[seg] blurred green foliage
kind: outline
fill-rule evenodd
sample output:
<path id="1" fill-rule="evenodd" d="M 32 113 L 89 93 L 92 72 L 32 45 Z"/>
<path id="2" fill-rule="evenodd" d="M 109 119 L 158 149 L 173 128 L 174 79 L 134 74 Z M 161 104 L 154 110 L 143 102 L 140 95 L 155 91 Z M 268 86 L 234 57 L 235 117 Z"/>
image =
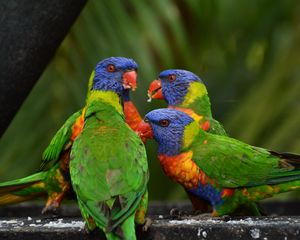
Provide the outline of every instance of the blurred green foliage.
<path id="1" fill-rule="evenodd" d="M 24 176 L 34 172 L 39 168 L 41 154 L 56 131 L 70 114 L 83 106 L 89 74 L 98 61 L 109 56 L 122 56 L 134 58 L 139 63 L 139 89 L 131 95 L 142 115 L 154 108 L 165 106 L 163 102 L 146 103 L 146 91 L 149 83 L 155 78 L 161 70 L 169 68 L 185 68 L 201 76 L 207 86 L 211 99 L 214 116 L 223 123 L 230 135 L 251 144 L 280 151 L 300 152 L 300 43 L 300 2 L 296 0 L 279 1 L 267 0 L 225 0 L 190 0 L 186 1 L 164 0 L 141 1 L 137 0 L 117 1 L 119 0 L 106 1 L 90 0 L 58 50 L 56 55 L 35 87 L 1 140 L 0 179 L 6 180 Z M 150 188 L 150 199 L 176 199 L 186 197 L 182 189 L 164 176 L 156 158 L 156 144 L 150 141 L 147 145 L 151 173 Z"/>

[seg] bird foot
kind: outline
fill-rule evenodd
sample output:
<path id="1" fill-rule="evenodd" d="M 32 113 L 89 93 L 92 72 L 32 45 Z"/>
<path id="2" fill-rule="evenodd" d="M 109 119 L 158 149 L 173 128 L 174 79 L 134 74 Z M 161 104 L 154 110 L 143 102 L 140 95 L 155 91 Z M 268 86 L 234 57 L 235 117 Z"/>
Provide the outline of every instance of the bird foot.
<path id="1" fill-rule="evenodd" d="M 43 209 L 42 212 L 42 214 L 56 214 L 58 209 L 60 205 L 57 201 L 52 201 L 51 203 L 47 204 L 46 205 Z"/>
<path id="2" fill-rule="evenodd" d="M 143 226 L 142 229 L 144 232 L 148 231 L 149 227 L 151 226 L 153 222 L 152 219 L 151 219 L 147 217 L 146 219 L 145 217 L 145 221 Z"/>
<path id="3" fill-rule="evenodd" d="M 176 208 L 172 208 L 170 211 L 170 213 L 169 213 L 171 217 L 179 218 L 180 217 L 187 215 L 187 212 L 186 211 L 182 211 Z"/>

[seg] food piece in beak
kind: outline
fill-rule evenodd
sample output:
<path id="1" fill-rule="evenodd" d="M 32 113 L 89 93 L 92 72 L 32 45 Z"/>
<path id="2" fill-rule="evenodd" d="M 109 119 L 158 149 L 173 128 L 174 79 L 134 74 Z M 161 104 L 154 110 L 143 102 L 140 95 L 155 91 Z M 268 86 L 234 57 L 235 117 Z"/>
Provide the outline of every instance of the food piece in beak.
<path id="1" fill-rule="evenodd" d="M 152 99 L 164 99 L 162 91 L 162 87 L 161 82 L 160 80 L 154 80 L 150 85 L 148 91 L 148 98 L 149 96 L 148 102 L 151 102 Z"/>
<path id="2" fill-rule="evenodd" d="M 142 121 L 141 121 L 138 126 L 136 130 L 136 132 L 145 144 L 147 140 L 148 139 L 154 138 L 153 137 L 153 132 L 151 126 L 148 122 Z"/>
<path id="3" fill-rule="evenodd" d="M 123 85 L 124 89 L 132 89 L 134 92 L 137 87 L 137 72 L 134 70 L 130 71 L 128 71 L 123 74 Z"/>

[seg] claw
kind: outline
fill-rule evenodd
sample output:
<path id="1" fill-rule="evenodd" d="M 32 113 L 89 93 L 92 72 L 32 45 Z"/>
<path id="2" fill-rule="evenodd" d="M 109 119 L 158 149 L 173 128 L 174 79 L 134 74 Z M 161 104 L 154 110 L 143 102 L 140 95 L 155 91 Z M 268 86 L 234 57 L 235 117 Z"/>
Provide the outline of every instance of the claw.
<path id="1" fill-rule="evenodd" d="M 179 216 L 179 210 L 177 208 L 173 208 L 171 209 L 169 214 L 172 216 Z"/>
<path id="2" fill-rule="evenodd" d="M 56 201 L 52 201 L 51 203 L 47 204 L 46 205 L 43 209 L 42 212 L 42 214 L 53 213 L 51 214 L 56 214 L 59 207 L 59 203 Z"/>
<path id="3" fill-rule="evenodd" d="M 181 217 L 189 214 L 185 211 L 182 211 L 176 208 L 173 208 L 171 209 L 169 214 L 171 215 L 169 216 L 176 217 Z"/>
<path id="4" fill-rule="evenodd" d="M 149 218 L 147 218 L 149 217 L 145 218 L 145 221 L 142 229 L 144 232 L 148 231 L 149 227 L 152 225 L 153 221 Z"/>

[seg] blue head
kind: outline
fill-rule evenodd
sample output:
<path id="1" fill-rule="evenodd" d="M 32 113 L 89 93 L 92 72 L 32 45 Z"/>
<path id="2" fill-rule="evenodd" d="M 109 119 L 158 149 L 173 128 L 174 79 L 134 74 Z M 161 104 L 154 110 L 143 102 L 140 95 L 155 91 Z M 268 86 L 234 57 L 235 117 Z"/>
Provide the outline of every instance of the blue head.
<path id="1" fill-rule="evenodd" d="M 158 150 L 158 154 L 162 154 L 172 156 L 179 154 L 183 142 L 183 138 L 185 127 L 194 121 L 191 117 L 184 113 L 180 111 L 173 109 L 164 108 L 162 109 L 157 109 L 150 112 L 145 116 L 145 123 L 151 126 L 152 135 L 159 145 Z M 142 136 L 141 132 L 147 132 L 149 137 L 149 130 L 144 125 L 143 129 L 136 131 Z"/>
<path id="2" fill-rule="evenodd" d="M 133 60 L 128 58 L 120 57 L 111 57 L 103 60 L 98 63 L 95 68 L 95 73 L 91 87 L 92 90 L 112 91 L 116 93 L 121 96 L 123 90 L 128 89 L 135 89 L 137 80 L 137 67 L 138 69 L 137 63 Z"/>
<path id="3" fill-rule="evenodd" d="M 164 98 L 170 106 L 175 106 L 180 104 L 184 101 L 184 97 L 185 97 L 189 89 L 190 83 L 195 82 L 199 82 L 203 83 L 201 79 L 196 75 L 190 71 L 177 69 L 171 69 L 163 71 L 159 74 L 159 80 L 155 80 L 151 83 L 148 91 L 148 95 L 155 99 L 155 98 L 159 99 Z"/>

